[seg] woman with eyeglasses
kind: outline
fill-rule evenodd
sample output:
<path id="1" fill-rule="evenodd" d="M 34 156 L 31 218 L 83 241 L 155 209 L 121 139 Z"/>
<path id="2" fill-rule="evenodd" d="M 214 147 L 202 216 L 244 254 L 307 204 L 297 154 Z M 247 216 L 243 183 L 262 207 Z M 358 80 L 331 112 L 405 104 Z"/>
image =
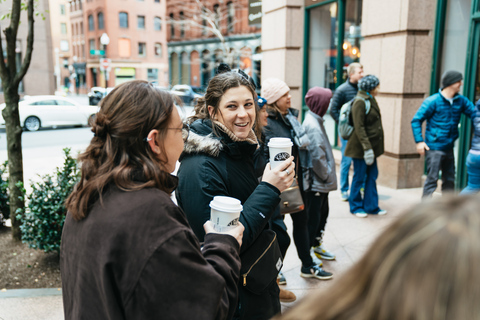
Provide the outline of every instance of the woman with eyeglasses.
<path id="1" fill-rule="evenodd" d="M 203 249 L 192 231 L 182 210 L 171 201 L 170 194 L 176 188 L 178 179 L 170 174 L 174 170 L 188 134 L 177 111 L 171 94 L 154 87 L 145 81 L 131 81 L 116 87 L 101 103 L 101 107 L 92 126 L 94 136 L 85 152 L 78 157 L 81 168 L 81 179 L 66 202 L 67 214 L 62 236 L 60 265 L 65 319 L 229 319 L 237 301 L 237 284 L 240 268 L 239 251 L 242 241 L 243 225 L 223 234 L 215 232 L 210 222 L 204 223 L 205 233 Z"/>
<path id="2" fill-rule="evenodd" d="M 239 220 L 245 227 L 243 242 L 240 255 L 243 269 L 254 255 L 253 262 L 262 255 L 255 251 L 259 244 L 257 240 L 268 232 L 268 222 L 280 200 L 280 192 L 292 185 L 294 169 L 293 156 L 272 170 L 267 163 L 260 184 L 254 166 L 254 154 L 258 146 L 257 136 L 253 129 L 261 129 L 256 124 L 258 120 L 255 88 L 247 75 L 239 71 L 225 69 L 209 81 L 204 99 L 199 99 L 193 117 L 189 119 L 191 131 L 182 156 L 178 172 L 179 184 L 176 194 L 178 204 L 184 211 L 192 228 L 200 241 L 204 241 L 205 233 L 201 226 L 210 219 L 210 202 L 214 196 L 229 196 L 240 200 L 244 207 Z M 278 286 L 276 280 L 282 262 L 280 257 L 278 264 L 271 267 L 260 267 L 263 287 L 259 290 L 250 287 L 251 282 L 247 276 L 248 270 L 242 274 L 239 284 L 239 300 L 234 319 L 268 319 L 281 311 Z M 275 241 L 272 246 L 279 246 Z"/>

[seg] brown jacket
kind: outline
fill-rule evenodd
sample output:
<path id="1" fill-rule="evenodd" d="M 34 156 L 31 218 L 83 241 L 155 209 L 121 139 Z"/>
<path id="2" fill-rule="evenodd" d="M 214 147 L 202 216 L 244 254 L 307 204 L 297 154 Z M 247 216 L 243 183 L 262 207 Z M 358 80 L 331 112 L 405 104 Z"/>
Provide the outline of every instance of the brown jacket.
<path id="1" fill-rule="evenodd" d="M 63 232 L 61 248 L 61 270 L 65 319 L 227 319 L 232 317 L 236 307 L 238 294 L 236 284 L 239 277 L 240 262 L 238 242 L 232 236 L 216 234 L 207 234 L 202 251 L 181 209 L 174 204 L 165 192 L 153 188 L 127 192 L 111 187 L 104 196 L 103 205 L 96 203 L 86 219 L 77 222 L 67 215 Z"/>
<path id="2" fill-rule="evenodd" d="M 380 110 L 374 97 L 369 96 L 365 91 L 360 90 L 356 95 L 370 101 L 371 107 L 369 113 L 365 115 L 365 104 L 362 100 L 358 99 L 353 104 L 351 113 L 353 122 L 354 130 L 348 141 L 345 151 L 345 156 L 353 158 L 363 159 L 365 150 L 373 149 L 376 158 L 384 153 L 384 136 Z"/>

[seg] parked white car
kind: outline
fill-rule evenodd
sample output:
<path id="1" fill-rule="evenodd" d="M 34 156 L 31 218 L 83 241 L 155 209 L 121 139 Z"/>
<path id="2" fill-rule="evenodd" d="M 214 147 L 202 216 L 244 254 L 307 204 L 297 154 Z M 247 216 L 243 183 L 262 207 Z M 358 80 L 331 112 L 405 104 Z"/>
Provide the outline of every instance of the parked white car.
<path id="1" fill-rule="evenodd" d="M 89 125 L 100 108 L 96 106 L 87 106 L 81 105 L 74 101 L 60 96 L 46 95 L 41 96 L 25 96 L 23 100 L 19 102 L 19 111 L 20 121 L 24 128 L 29 131 L 36 131 L 43 127 L 72 126 L 84 126 Z M 0 127 L 5 127 L 5 121 L 0 113 Z M 0 110 L 4 109 L 6 105 L 1 103 Z"/>

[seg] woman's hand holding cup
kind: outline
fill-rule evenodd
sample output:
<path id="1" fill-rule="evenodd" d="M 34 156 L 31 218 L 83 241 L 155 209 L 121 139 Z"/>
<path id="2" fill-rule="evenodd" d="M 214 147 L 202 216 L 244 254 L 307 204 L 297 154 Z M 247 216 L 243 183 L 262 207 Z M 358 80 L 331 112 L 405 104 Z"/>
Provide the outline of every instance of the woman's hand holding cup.
<path id="1" fill-rule="evenodd" d="M 243 225 L 239 222 L 238 221 L 238 225 L 233 228 L 229 229 L 228 231 L 220 232 L 216 231 L 214 227 L 214 223 L 212 221 L 208 220 L 203 226 L 206 233 L 206 234 L 211 233 L 224 234 L 229 235 L 235 238 L 239 244 L 240 248 L 242 244 L 242 242 L 244 230 L 245 229 Z"/>
<path id="2" fill-rule="evenodd" d="M 295 165 L 293 161 L 295 157 L 290 156 L 287 160 L 283 161 L 279 164 L 277 164 L 275 168 L 271 169 L 270 163 L 267 164 L 265 169 L 263 175 L 262 181 L 268 182 L 277 188 L 281 192 L 282 192 L 292 185 L 295 174 Z"/>

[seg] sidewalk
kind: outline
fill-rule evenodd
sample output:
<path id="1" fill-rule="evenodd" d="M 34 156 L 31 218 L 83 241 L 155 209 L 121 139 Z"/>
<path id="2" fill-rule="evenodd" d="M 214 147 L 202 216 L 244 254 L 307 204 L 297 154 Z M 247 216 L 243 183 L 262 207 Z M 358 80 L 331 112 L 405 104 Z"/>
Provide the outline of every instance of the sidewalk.
<path id="1" fill-rule="evenodd" d="M 350 214 L 348 202 L 340 201 L 340 191 L 331 192 L 329 197 L 330 203 L 330 215 L 328 220 L 324 242 L 327 248 L 337 255 L 335 261 L 324 261 L 324 268 L 334 274 L 334 279 L 327 281 L 301 278 L 299 274 L 301 265 L 297 255 L 293 241 L 288 250 L 284 263 L 283 271 L 287 280 L 287 285 L 282 287 L 292 291 L 300 298 L 312 290 L 335 284 L 335 280 L 362 256 L 380 232 L 398 216 L 407 209 L 420 202 L 422 188 L 397 190 L 379 186 L 380 207 L 388 211 L 386 216 L 370 216 L 366 218 L 358 218 Z M 61 292 L 57 289 L 31 289 L 27 290 L 8 290 L 0 293 L 0 320 L 22 320 L 26 319 L 39 320 L 58 320 L 63 319 L 63 313 Z M 290 235 L 292 231 L 291 218 L 287 216 L 286 222 Z M 296 303 L 282 304 L 284 311 Z"/>

